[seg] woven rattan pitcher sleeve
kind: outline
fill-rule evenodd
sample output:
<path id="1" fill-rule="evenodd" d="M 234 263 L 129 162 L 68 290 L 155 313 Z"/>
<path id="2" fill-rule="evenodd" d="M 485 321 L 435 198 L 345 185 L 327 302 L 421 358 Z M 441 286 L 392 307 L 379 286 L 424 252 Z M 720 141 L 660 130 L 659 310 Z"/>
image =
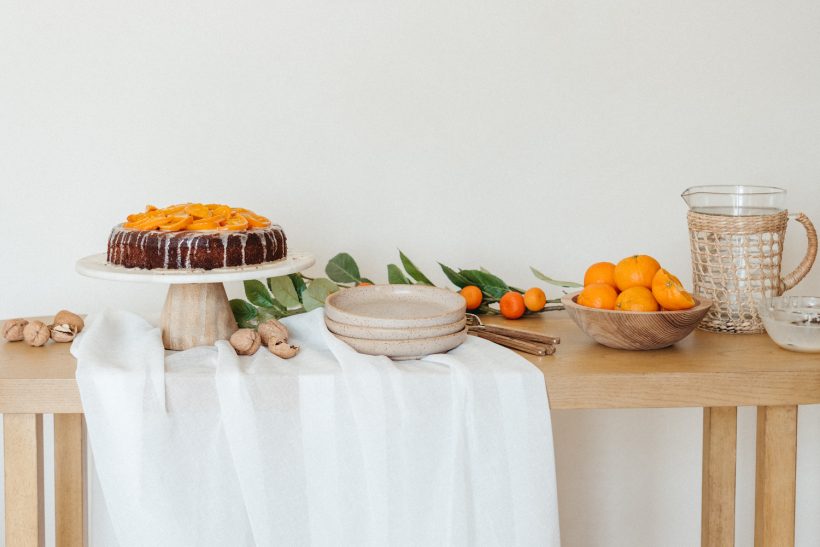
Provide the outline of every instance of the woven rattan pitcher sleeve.
<path id="1" fill-rule="evenodd" d="M 795 220 L 803 225 L 806 231 L 808 240 L 808 248 L 805 256 L 798 266 L 791 272 L 781 278 L 780 294 L 796 286 L 810 271 L 816 258 L 818 247 L 818 241 L 816 229 L 808 217 L 804 213 L 800 213 L 796 216 Z"/>

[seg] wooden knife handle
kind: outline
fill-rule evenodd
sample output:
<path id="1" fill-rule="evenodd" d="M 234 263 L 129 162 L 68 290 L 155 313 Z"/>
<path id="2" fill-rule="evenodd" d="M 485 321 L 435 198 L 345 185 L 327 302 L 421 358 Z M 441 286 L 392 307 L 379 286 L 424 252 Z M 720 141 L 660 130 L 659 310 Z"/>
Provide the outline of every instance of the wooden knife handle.
<path id="1" fill-rule="evenodd" d="M 555 347 L 550 344 L 545 344 L 513 338 L 480 330 L 469 330 L 469 334 L 480 337 L 506 347 L 539 356 L 552 355 L 555 351 Z"/>
<path id="2" fill-rule="evenodd" d="M 489 333 L 497 334 L 513 338 L 535 342 L 543 344 L 551 345 L 560 343 L 560 338 L 507 327 L 504 327 L 492 325 L 485 325 L 477 329 Z"/>

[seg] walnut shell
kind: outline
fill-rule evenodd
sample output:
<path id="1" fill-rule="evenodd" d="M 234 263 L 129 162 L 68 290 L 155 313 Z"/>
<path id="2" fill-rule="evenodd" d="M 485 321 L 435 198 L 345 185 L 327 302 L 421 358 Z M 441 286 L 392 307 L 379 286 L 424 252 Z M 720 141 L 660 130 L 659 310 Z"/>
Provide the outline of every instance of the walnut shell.
<path id="1" fill-rule="evenodd" d="M 84 327 L 84 320 L 78 315 L 66 310 L 60 310 L 55 316 L 52 322 L 53 325 L 69 325 L 72 329 L 75 335 L 82 331 Z"/>
<path id="2" fill-rule="evenodd" d="M 71 342 L 75 338 L 76 334 L 73 327 L 68 324 L 59 324 L 50 326 L 51 332 L 51 338 L 56 342 L 62 343 Z"/>
<path id="3" fill-rule="evenodd" d="M 238 355 L 252 355 L 258 350 L 261 344 L 261 337 L 254 329 L 244 328 L 236 331 L 230 338 L 230 343 L 234 348 Z"/>
<path id="4" fill-rule="evenodd" d="M 289 345 L 285 340 L 272 340 L 268 347 L 271 352 L 281 358 L 286 359 L 292 358 L 299 352 L 300 348 L 294 345 Z"/>
<path id="5" fill-rule="evenodd" d="M 23 330 L 28 323 L 28 321 L 24 319 L 10 319 L 5 322 L 3 326 L 3 337 L 7 340 L 12 342 L 24 340 Z"/>
<path id="6" fill-rule="evenodd" d="M 289 333 L 286 327 L 278 321 L 274 319 L 270 319 L 258 325 L 257 330 L 261 337 L 263 344 L 267 346 L 271 345 L 271 340 L 281 340 L 288 341 Z"/>
<path id="7" fill-rule="evenodd" d="M 23 330 L 24 340 L 30 345 L 35 347 L 42 346 L 50 339 L 50 328 L 42 322 L 36 320 L 28 323 Z"/>

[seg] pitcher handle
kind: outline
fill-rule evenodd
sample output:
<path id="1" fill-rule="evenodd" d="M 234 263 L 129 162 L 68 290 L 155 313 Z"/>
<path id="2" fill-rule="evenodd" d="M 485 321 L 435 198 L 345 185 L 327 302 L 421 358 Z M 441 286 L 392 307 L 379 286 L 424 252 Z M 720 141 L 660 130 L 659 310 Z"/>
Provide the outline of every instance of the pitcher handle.
<path id="1" fill-rule="evenodd" d="M 781 294 L 797 285 L 809 272 L 812 267 L 816 257 L 818 249 L 818 239 L 816 229 L 808 217 L 804 213 L 800 213 L 794 218 L 797 222 L 801 223 L 806 231 L 808 240 L 808 248 L 806 254 L 798 266 L 790 273 L 781 277 L 780 290 Z"/>

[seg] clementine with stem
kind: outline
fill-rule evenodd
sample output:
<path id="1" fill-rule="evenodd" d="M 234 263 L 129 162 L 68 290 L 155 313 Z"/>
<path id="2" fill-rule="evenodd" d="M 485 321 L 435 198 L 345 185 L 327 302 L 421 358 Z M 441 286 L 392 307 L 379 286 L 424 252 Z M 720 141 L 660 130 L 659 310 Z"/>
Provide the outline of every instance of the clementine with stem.
<path id="1" fill-rule="evenodd" d="M 621 311 L 638 311 L 645 312 L 658 311 L 659 308 L 658 303 L 653 296 L 652 291 L 645 287 L 639 286 L 635 286 L 625 290 L 618 295 L 615 305 L 615 309 Z"/>
<path id="2" fill-rule="evenodd" d="M 622 291 L 632 287 L 639 286 L 651 289 L 653 276 L 660 269 L 660 265 L 657 260 L 647 255 L 634 255 L 621 260 L 615 267 L 613 273 L 614 278 L 617 288 Z"/>
<path id="3" fill-rule="evenodd" d="M 652 282 L 652 293 L 660 305 L 667 310 L 683 310 L 691 308 L 696 304 L 691 294 L 684 290 L 683 286 L 679 279 L 661 267 L 654 276 Z"/>
<path id="4" fill-rule="evenodd" d="M 509 291 L 503 295 L 499 302 L 501 314 L 508 319 L 518 319 L 525 313 L 525 307 L 524 298 L 520 293 L 513 291 Z"/>
<path id="5" fill-rule="evenodd" d="M 608 262 L 598 262 L 593 264 L 586 270 L 583 281 L 583 285 L 586 286 L 595 283 L 605 283 L 617 287 L 614 276 L 615 264 Z"/>
<path id="6" fill-rule="evenodd" d="M 576 300 L 579 305 L 600 309 L 611 310 L 615 308 L 615 304 L 618 294 L 614 287 L 605 283 L 592 283 L 584 288 Z"/>
<path id="7" fill-rule="evenodd" d="M 536 312 L 541 311 L 546 303 L 546 296 L 543 290 L 537 287 L 532 287 L 526 291 L 523 298 L 526 307 L 529 311 Z"/>

